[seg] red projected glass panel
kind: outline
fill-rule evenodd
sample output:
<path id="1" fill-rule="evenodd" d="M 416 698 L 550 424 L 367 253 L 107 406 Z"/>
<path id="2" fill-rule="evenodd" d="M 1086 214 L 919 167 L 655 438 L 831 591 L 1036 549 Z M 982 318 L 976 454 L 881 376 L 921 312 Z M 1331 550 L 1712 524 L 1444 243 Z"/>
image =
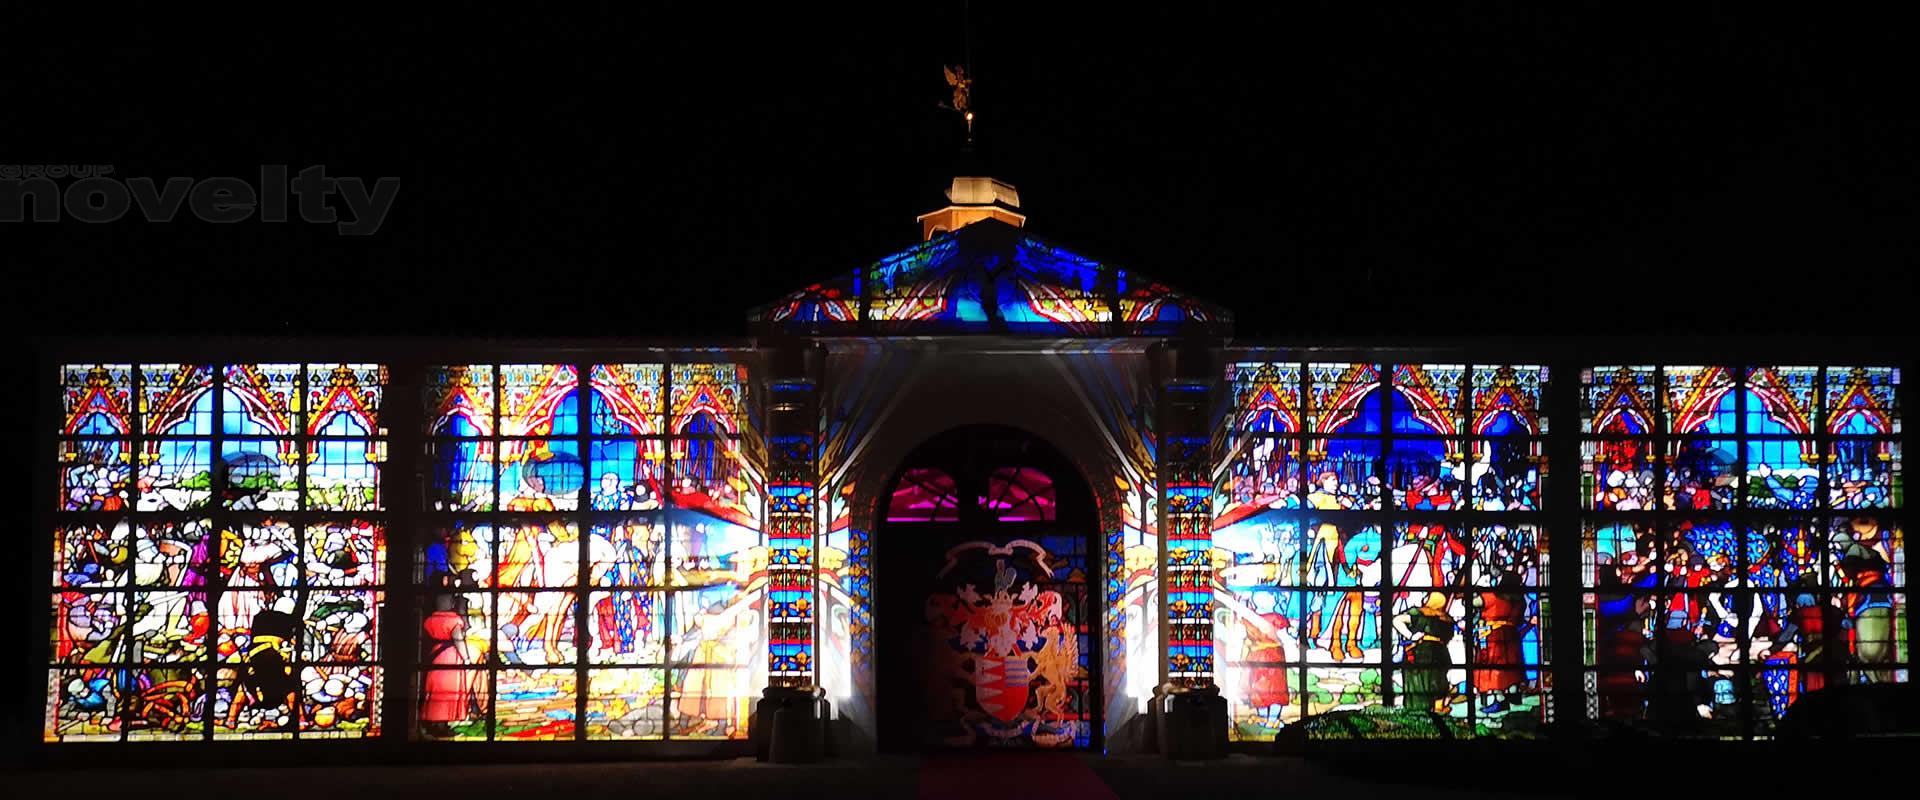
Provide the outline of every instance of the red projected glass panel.
<path id="1" fill-rule="evenodd" d="M 898 522 L 929 521 L 958 521 L 958 498 L 956 484 L 952 476 L 942 470 L 930 468 L 914 468 L 907 471 L 896 485 L 889 504 L 888 520 Z"/>
<path id="2" fill-rule="evenodd" d="M 986 495 L 979 499 L 980 507 L 1003 522 L 1051 521 L 1055 520 L 1056 492 L 1051 478 L 1036 468 L 998 468 L 989 475 Z"/>

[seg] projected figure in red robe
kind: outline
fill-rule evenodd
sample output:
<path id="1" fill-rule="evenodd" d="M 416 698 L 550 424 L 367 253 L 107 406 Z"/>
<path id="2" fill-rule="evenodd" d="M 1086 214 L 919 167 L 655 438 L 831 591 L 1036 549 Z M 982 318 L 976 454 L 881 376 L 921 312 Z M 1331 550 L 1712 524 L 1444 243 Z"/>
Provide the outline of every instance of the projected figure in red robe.
<path id="1" fill-rule="evenodd" d="M 1499 713 L 1519 700 L 1520 685 L 1525 681 L 1525 672 L 1517 666 L 1524 661 L 1522 642 L 1527 609 L 1524 596 L 1516 593 L 1522 582 L 1518 575 L 1507 571 L 1499 579 L 1495 591 L 1479 592 L 1475 599 L 1478 613 L 1474 662 L 1494 666 L 1475 670 L 1472 677 L 1473 690 L 1483 701 L 1481 712 Z"/>
<path id="2" fill-rule="evenodd" d="M 427 640 L 428 661 L 436 668 L 426 672 L 420 716 L 423 729 L 430 734 L 443 737 L 454 735 L 449 725 L 470 719 L 475 706 L 475 681 L 484 679 L 484 673 L 474 670 L 458 669 L 478 662 L 467 640 L 467 622 L 459 607 L 466 601 L 456 596 L 442 596 L 435 599 L 435 610 L 423 621 L 422 634 Z"/>

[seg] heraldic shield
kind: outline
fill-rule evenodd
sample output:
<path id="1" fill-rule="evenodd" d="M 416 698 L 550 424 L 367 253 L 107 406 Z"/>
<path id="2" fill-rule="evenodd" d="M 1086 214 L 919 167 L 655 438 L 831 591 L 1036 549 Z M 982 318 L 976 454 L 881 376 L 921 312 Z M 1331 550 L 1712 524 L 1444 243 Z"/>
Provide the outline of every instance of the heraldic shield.
<path id="1" fill-rule="evenodd" d="M 948 548 L 927 592 L 920 649 L 928 692 L 925 712 L 933 747 L 1087 748 L 1090 743 L 1086 560 L 1083 538 L 1045 535 L 1036 539 L 974 540 Z"/>

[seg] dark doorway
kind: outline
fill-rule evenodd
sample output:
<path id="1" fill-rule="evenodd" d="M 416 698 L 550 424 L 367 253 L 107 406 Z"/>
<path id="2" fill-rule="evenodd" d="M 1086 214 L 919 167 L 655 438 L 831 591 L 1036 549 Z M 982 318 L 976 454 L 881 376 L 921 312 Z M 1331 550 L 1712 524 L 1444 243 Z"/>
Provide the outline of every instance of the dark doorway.
<path id="1" fill-rule="evenodd" d="M 880 747 L 894 751 L 954 749 L 1097 749 L 1100 745 L 1100 553 L 1094 497 L 1079 470 L 1052 446 L 1025 432 L 997 426 L 970 426 L 946 432 L 922 444 L 903 463 L 880 500 L 878 533 L 874 536 L 878 714 Z"/>

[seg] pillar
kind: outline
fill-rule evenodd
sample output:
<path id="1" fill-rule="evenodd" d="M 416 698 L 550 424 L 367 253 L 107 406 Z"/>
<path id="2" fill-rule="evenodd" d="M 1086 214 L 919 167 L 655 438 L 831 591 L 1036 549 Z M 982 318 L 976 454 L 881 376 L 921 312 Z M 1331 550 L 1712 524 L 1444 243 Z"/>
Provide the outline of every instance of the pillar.
<path id="1" fill-rule="evenodd" d="M 1213 682 L 1213 572 L 1211 539 L 1215 420 L 1222 378 L 1218 351 L 1204 342 L 1187 342 L 1163 344 L 1155 360 L 1160 416 L 1157 456 L 1165 548 L 1162 574 L 1166 630 L 1166 680 L 1184 687 L 1210 687 Z"/>
<path id="2" fill-rule="evenodd" d="M 819 433 L 818 392 L 819 350 L 809 342 L 777 343 L 769 349 L 766 385 L 769 397 L 767 420 L 768 470 L 766 527 L 769 552 L 767 596 L 769 683 L 777 687 L 811 687 L 815 679 L 815 513 Z"/>

